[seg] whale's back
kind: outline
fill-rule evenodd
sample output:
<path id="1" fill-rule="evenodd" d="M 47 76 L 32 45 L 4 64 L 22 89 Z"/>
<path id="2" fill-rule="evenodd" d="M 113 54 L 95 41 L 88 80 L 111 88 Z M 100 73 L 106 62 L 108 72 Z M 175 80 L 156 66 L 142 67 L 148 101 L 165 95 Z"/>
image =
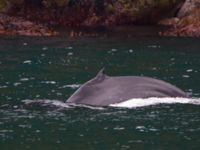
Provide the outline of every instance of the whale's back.
<path id="1" fill-rule="evenodd" d="M 74 103 L 90 105 L 101 106 L 107 106 L 111 104 L 114 104 L 122 102 L 130 99 L 137 98 L 161 97 L 187 97 L 187 94 L 181 90 L 174 86 L 164 81 L 159 80 L 147 77 L 129 76 L 114 77 L 110 77 L 104 74 L 98 74 L 94 79 L 90 80 L 81 86 L 67 101 L 67 102 Z"/>

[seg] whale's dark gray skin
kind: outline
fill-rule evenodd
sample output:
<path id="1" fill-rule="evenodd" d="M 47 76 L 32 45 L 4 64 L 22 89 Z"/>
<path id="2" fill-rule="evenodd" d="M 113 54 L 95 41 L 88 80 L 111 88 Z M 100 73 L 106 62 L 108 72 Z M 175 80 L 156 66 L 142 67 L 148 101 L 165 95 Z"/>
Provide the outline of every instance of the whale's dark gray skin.
<path id="1" fill-rule="evenodd" d="M 166 82 L 159 80 L 147 77 L 129 76 L 127 76 L 111 77 L 105 74 L 104 73 L 102 69 L 97 75 L 96 77 L 88 81 L 79 88 L 67 101 L 67 103 L 83 104 L 87 105 L 100 106 L 107 106 L 111 104 L 114 104 L 126 101 L 127 100 L 134 98 L 139 98 L 160 97 L 188 97 L 186 93 L 174 86 Z"/>

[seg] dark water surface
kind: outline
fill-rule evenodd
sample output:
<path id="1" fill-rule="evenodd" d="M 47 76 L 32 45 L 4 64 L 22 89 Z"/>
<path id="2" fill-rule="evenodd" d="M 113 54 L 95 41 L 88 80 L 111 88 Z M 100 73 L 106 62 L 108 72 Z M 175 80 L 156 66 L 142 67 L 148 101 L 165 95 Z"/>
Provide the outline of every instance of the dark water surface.
<path id="1" fill-rule="evenodd" d="M 154 36 L 147 36 L 127 37 L 122 35 L 117 35 L 93 37 L 84 37 L 70 38 L 66 36 L 47 38 L 2 37 L 0 37 L 0 150 L 20 150 L 27 149 L 36 150 L 77 150 L 81 149 L 90 150 L 125 150 L 129 149 L 168 150 L 200 150 L 200 106 L 189 104 L 166 104 L 154 105 L 129 109 L 125 108 L 96 108 L 74 107 L 52 107 L 35 105 L 31 106 L 25 105 L 22 101 L 27 99 L 32 100 L 58 100 L 63 102 L 83 83 L 96 75 L 96 74 L 102 67 L 106 67 L 106 73 L 113 76 L 126 75 L 141 75 L 153 77 L 167 81 L 190 93 L 192 97 L 200 97 L 200 46 L 199 39 L 191 38 L 166 38 Z"/>

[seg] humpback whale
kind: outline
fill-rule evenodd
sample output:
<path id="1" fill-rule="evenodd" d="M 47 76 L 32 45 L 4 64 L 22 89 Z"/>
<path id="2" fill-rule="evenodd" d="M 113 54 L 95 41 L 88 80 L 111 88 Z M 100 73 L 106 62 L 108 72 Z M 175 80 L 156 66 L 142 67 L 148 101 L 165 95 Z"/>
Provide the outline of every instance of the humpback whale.
<path id="1" fill-rule="evenodd" d="M 85 83 L 78 89 L 72 95 L 66 102 L 69 103 L 82 104 L 86 105 L 99 106 L 108 106 L 111 104 L 115 104 L 123 102 L 132 99 L 136 98 L 165 97 L 188 97 L 188 95 L 184 92 L 183 91 L 167 82 L 152 78 L 148 77 L 132 76 L 109 76 L 104 73 L 104 69 L 102 69 L 94 78 L 90 80 Z"/>

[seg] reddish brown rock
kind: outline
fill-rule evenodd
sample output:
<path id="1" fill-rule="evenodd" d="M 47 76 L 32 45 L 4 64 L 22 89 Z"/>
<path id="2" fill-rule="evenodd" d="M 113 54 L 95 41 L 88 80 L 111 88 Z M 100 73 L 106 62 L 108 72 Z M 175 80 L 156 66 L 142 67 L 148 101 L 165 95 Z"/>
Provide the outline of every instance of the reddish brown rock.
<path id="1" fill-rule="evenodd" d="M 167 36 L 173 36 L 192 37 L 200 37 L 200 4 L 199 0 L 186 0 L 186 2 L 183 6 L 178 14 L 179 18 L 173 18 L 165 20 L 160 21 L 159 23 L 163 25 L 171 26 L 172 27 L 168 30 L 164 32 L 160 33 L 160 35 Z"/>
<path id="2" fill-rule="evenodd" d="M 58 33 L 42 25 L 34 23 L 30 21 L 25 20 L 19 17 L 11 17 L 7 15 L 3 14 L 0 14 L 0 34 L 7 35 L 14 35 L 31 36 L 53 36 L 58 34 Z"/>

